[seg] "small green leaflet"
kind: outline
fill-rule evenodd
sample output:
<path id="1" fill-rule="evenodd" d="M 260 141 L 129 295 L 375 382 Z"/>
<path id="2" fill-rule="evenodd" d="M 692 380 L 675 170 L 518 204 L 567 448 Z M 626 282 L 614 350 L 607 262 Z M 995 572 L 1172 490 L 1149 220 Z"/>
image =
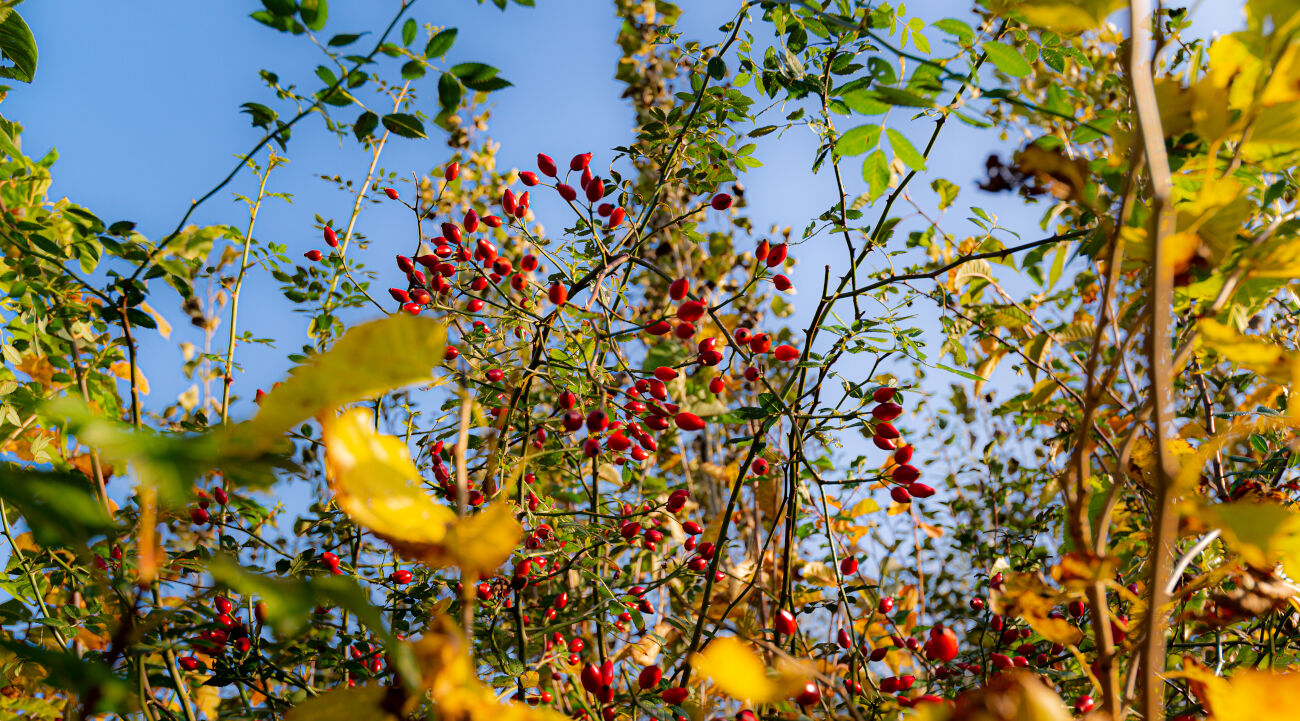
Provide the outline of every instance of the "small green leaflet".
<path id="1" fill-rule="evenodd" d="M 863 169 L 863 178 L 867 182 L 869 190 L 868 195 L 870 201 L 874 201 L 883 195 L 889 184 L 891 178 L 887 160 L 882 150 L 876 150 L 864 160 Z"/>
<path id="2" fill-rule="evenodd" d="M 382 123 L 387 130 L 402 137 L 411 138 L 423 138 L 427 137 L 421 121 L 413 115 L 401 113 L 394 113 L 382 117 Z"/>
<path id="3" fill-rule="evenodd" d="M 843 134 L 836 144 L 836 149 L 839 154 L 846 157 L 860 155 L 874 148 L 878 143 L 882 129 L 878 125 L 866 124 L 854 128 Z"/>
<path id="4" fill-rule="evenodd" d="M 441 57 L 445 55 L 452 47 L 456 39 L 458 32 L 456 28 L 449 28 L 441 31 L 431 38 L 424 51 L 425 58 Z"/>
<path id="5" fill-rule="evenodd" d="M 916 149 L 906 137 L 893 128 L 885 130 L 888 137 L 895 156 L 901 160 L 913 170 L 922 171 L 926 169 L 925 159 Z"/>
<path id="6" fill-rule="evenodd" d="M 1000 70 L 1008 75 L 1016 77 L 1023 77 L 1029 75 L 1032 70 L 1030 65 L 1019 51 L 1010 45 L 994 42 L 989 42 L 984 45 L 984 50 L 989 60 Z"/>

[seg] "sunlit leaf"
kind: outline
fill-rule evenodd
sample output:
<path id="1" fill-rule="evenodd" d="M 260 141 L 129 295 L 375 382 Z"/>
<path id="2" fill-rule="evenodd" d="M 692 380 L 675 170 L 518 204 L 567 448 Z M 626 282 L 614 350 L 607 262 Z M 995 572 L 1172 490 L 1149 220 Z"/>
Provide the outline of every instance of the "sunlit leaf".
<path id="1" fill-rule="evenodd" d="M 1280 561 L 1289 576 L 1293 578 L 1300 577 L 1300 514 L 1274 503 L 1242 500 L 1231 503 L 1204 507 L 1202 515 L 1210 522 L 1221 529 L 1232 548 L 1239 553 L 1246 562 L 1258 568 L 1269 568 Z"/>
<path id="2" fill-rule="evenodd" d="M 1000 14 L 1012 10 L 1022 14 L 1030 24 L 1064 34 L 1076 34 L 1099 27 L 1110 14 L 1124 5 L 1123 0 L 1000 0 L 995 6 Z"/>
<path id="3" fill-rule="evenodd" d="M 1261 338 L 1242 335 L 1232 328 L 1208 317 L 1200 321 L 1198 325 L 1202 344 L 1227 360 L 1254 371 L 1280 384 L 1291 384 L 1300 374 L 1300 353 L 1269 342 Z"/>
<path id="4" fill-rule="evenodd" d="M 730 697 L 755 703 L 768 703 L 797 693 L 807 678 L 788 666 L 774 676 L 769 676 L 767 666 L 750 645 L 734 637 L 727 636 L 713 639 L 704 650 L 691 658 L 691 663 L 696 672 L 709 678 L 720 692 Z"/>
<path id="5" fill-rule="evenodd" d="M 419 473 L 412 463 L 402 440 L 375 432 L 371 413 L 356 408 L 337 417 L 323 418 L 322 442 L 325 448 L 328 478 L 340 508 L 359 525 L 381 537 L 403 555 L 435 567 L 456 565 L 469 574 L 488 575 L 509 557 L 522 535 L 522 527 L 514 518 L 510 506 L 500 502 L 479 513 L 458 520 L 451 508 L 435 501 L 424 488 Z"/>
<path id="6" fill-rule="evenodd" d="M 260 411 L 254 418 L 236 428 L 237 438 L 265 446 L 298 423 L 315 416 L 324 410 L 413 383 L 432 380 L 432 368 L 442 362 L 445 349 L 445 326 L 432 318 L 397 314 L 350 328 L 328 351 L 296 367 L 287 379 L 263 398 Z"/>

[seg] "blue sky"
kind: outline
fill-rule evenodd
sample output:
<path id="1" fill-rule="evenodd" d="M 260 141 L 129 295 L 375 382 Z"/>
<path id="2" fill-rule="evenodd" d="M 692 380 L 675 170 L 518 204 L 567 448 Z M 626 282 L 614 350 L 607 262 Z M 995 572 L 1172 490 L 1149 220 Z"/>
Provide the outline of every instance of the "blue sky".
<path id="1" fill-rule="evenodd" d="M 274 103 L 257 74 L 263 67 L 310 88 L 321 53 L 304 39 L 282 35 L 247 18 L 258 2 L 185 3 L 162 0 L 134 0 L 128 3 L 63 0 L 57 3 L 27 3 L 20 7 L 41 48 L 35 84 L 14 86 L 0 112 L 25 126 L 23 145 L 28 155 L 41 156 L 52 146 L 59 149 L 52 193 L 90 208 L 108 222 L 130 218 L 151 238 L 170 231 L 191 200 L 210 188 L 261 135 L 238 110 L 243 102 Z M 420 21 L 460 28 L 449 62 L 484 61 L 496 65 L 516 86 L 494 94 L 490 136 L 501 143 L 500 166 L 530 168 L 539 150 L 560 159 L 585 150 L 609 158 L 611 148 L 631 140 L 632 115 L 614 75 L 618 21 L 608 0 L 539 0 L 537 9 L 513 6 L 506 12 L 468 0 L 418 2 L 411 15 Z M 288 245 L 294 257 L 320 244 L 312 216 L 346 216 L 342 195 L 314 176 L 325 173 L 361 176 L 365 160 L 351 145 L 341 149 L 314 118 L 299 124 L 287 154 L 293 164 L 273 177 L 272 189 L 294 193 L 294 204 L 272 203 L 259 219 L 259 237 Z M 764 137 L 755 155 L 766 165 L 743 177 L 756 230 L 788 225 L 798 230 L 829 205 L 835 194 L 831 174 L 808 172 L 816 141 L 807 130 Z M 963 219 L 970 204 L 984 206 L 1028 240 L 1043 235 L 1036 227 L 1042 206 L 1025 208 L 1013 197 L 991 196 L 973 189 L 989 152 L 1007 153 L 1017 142 L 954 122 L 944 131 L 932 159 L 930 177 L 943 176 L 964 188 L 943 229 L 960 237 L 978 230 Z M 241 349 L 246 371 L 235 388 L 246 399 L 284 374 L 284 356 L 306 340 L 304 318 L 294 314 L 271 280 L 253 271 L 240 328 L 281 340 L 277 349 Z M 190 384 L 178 378 L 179 340 L 201 341 L 175 305 L 159 306 L 178 331 L 171 341 L 146 340 L 141 365 L 153 382 L 152 407 L 168 404 Z M 842 267 L 842 242 L 822 236 L 797 249 L 795 327 L 806 327 L 825 266 Z M 394 0 L 334 0 L 325 34 L 382 27 L 398 3 Z M 404 177 L 441 165 L 450 153 L 436 131 L 430 140 L 396 140 L 383 165 Z M 735 3 L 684 0 L 683 37 L 713 43 Z M 409 217 L 401 208 L 380 206 L 363 214 L 360 228 L 373 238 L 408 237 Z M 194 216 L 198 223 L 246 224 L 246 210 L 224 191 Z M 1196 12 L 1203 31 L 1227 31 L 1240 24 L 1238 3 L 1208 3 Z M 964 6 L 931 0 L 908 3 L 911 12 L 931 21 Z M 893 116 L 889 121 L 921 145 L 932 124 Z M 849 198 L 866 190 L 856 161 L 843 164 Z M 426 110 L 432 110 L 436 74 L 417 83 Z M 934 309 L 917 304 L 918 322 L 934 340 Z M 552 231 L 562 226 L 540 203 L 539 219 Z M 250 179 L 245 177 L 229 190 L 251 191 Z M 939 54 L 943 33 L 927 33 Z M 929 196 L 920 182 L 917 196 Z"/>

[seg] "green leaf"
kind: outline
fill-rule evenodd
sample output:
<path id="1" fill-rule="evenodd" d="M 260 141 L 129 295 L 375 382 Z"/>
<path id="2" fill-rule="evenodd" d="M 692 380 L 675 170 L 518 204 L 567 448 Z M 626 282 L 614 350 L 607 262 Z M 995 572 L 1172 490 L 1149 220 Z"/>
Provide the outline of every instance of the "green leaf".
<path id="1" fill-rule="evenodd" d="M 365 33 L 357 34 L 350 33 L 346 34 L 339 34 L 330 39 L 327 46 L 336 47 L 343 47 L 352 44 L 361 37 Z"/>
<path id="2" fill-rule="evenodd" d="M 301 16 L 305 25 L 312 30 L 319 31 L 323 29 L 326 23 L 328 12 L 328 0 L 301 0 L 299 10 Z"/>
<path id="3" fill-rule="evenodd" d="M 969 380 L 986 382 L 989 380 L 981 376 L 954 368 L 940 363 L 934 364 L 938 368 L 958 375 Z"/>
<path id="4" fill-rule="evenodd" d="M 403 26 L 402 33 L 402 44 L 408 46 L 415 40 L 418 30 L 418 25 L 414 19 L 408 18 Z"/>
<path id="5" fill-rule="evenodd" d="M 961 20 L 953 18 L 946 18 L 933 23 L 932 26 L 946 33 L 955 36 L 963 42 L 969 42 L 974 39 L 975 34 L 972 28 L 965 22 Z"/>
<path id="6" fill-rule="evenodd" d="M 32 82 L 37 64 L 37 47 L 31 30 L 19 14 L 8 7 L 0 12 L 0 53 L 14 64 L 9 67 L 0 67 L 0 76 L 28 83 Z"/>
<path id="7" fill-rule="evenodd" d="M 89 480 L 83 475 L 74 473 L 34 471 L 20 468 L 14 463 L 0 464 L 0 496 L 22 515 L 38 543 L 46 546 L 85 550 L 89 538 L 112 530 L 115 526 L 102 504 L 91 492 Z"/>
<path id="8" fill-rule="evenodd" d="M 868 195 L 870 201 L 874 201 L 883 195 L 889 184 L 890 176 L 887 158 L 882 150 L 876 150 L 864 160 L 863 169 L 863 178 L 868 184 L 869 191 Z"/>
<path id="9" fill-rule="evenodd" d="M 874 93 L 864 90 L 844 93 L 840 99 L 847 107 L 855 112 L 866 115 L 878 115 L 889 111 L 892 106 L 888 103 L 884 102 Z"/>
<path id="10" fill-rule="evenodd" d="M 463 91 L 461 84 L 451 73 L 443 73 L 439 79 L 438 87 L 439 103 L 444 112 L 452 112 L 458 108 L 462 97 Z"/>
<path id="11" fill-rule="evenodd" d="M 899 132 L 891 128 L 886 130 L 891 146 L 896 157 L 903 161 L 906 165 L 915 170 L 922 171 L 926 170 L 925 160 L 908 139 Z"/>
<path id="12" fill-rule="evenodd" d="M 707 67 L 707 71 L 710 76 L 716 80 L 720 80 L 726 76 L 726 63 L 721 57 L 715 56 L 709 60 Z"/>
<path id="13" fill-rule="evenodd" d="M 393 113 L 383 117 L 382 122 L 385 128 L 397 135 L 408 138 L 423 138 L 427 137 L 422 123 L 419 119 L 412 115 L 401 113 Z"/>
<path id="14" fill-rule="evenodd" d="M 252 118 L 252 126 L 259 127 L 269 128 L 270 124 L 275 121 L 278 115 L 275 111 L 264 105 L 256 103 L 249 102 L 242 105 L 242 112 L 249 114 Z"/>
<path id="15" fill-rule="evenodd" d="M 1028 75 L 1032 72 L 1032 68 L 1020 51 L 1009 45 L 996 42 L 987 42 L 983 48 L 989 60 L 1000 70 L 1008 75 L 1016 77 L 1023 77 Z"/>
<path id="16" fill-rule="evenodd" d="M 425 47 L 424 54 L 425 58 L 441 57 L 445 55 L 452 47 L 457 37 L 458 32 L 456 28 L 449 28 L 441 31 L 432 37 Z"/>
<path id="17" fill-rule="evenodd" d="M 358 117 L 353 126 L 353 131 L 355 136 L 359 141 L 371 136 L 379 121 L 378 116 L 374 113 L 370 111 L 365 111 Z"/>
<path id="18" fill-rule="evenodd" d="M 413 80 L 423 77 L 426 73 L 426 65 L 422 60 L 414 59 L 403 64 L 400 72 L 403 79 Z"/>
<path id="19" fill-rule="evenodd" d="M 872 124 L 866 124 L 854 128 L 843 134 L 836 143 L 836 151 L 842 156 L 846 157 L 860 155 L 874 148 L 878 143 L 881 132 L 880 126 Z"/>
<path id="20" fill-rule="evenodd" d="M 507 81 L 496 77 L 499 71 L 497 68 L 483 63 L 472 62 L 459 64 L 450 68 L 450 72 L 458 78 L 467 88 L 477 91 L 490 91 L 500 89 L 512 85 Z"/>
<path id="21" fill-rule="evenodd" d="M 960 187 L 943 178 L 938 178 L 931 182 L 931 188 L 941 197 L 937 207 L 939 210 L 943 210 L 951 206 L 955 200 L 959 191 Z"/>

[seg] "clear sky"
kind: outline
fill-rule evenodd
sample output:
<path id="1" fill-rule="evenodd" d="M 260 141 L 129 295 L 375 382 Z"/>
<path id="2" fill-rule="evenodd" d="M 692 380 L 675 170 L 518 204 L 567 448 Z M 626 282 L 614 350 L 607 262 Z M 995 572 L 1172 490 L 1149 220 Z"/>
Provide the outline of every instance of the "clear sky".
<path id="1" fill-rule="evenodd" d="M 25 3 L 20 9 L 36 36 L 41 55 L 34 85 L 14 85 L 0 112 L 24 125 L 23 147 L 33 157 L 58 147 L 52 194 L 86 206 L 108 222 L 130 218 L 151 238 L 161 237 L 179 220 L 190 200 L 206 192 L 261 135 L 238 109 L 247 100 L 275 105 L 257 74 L 262 67 L 313 88 L 310 72 L 324 57 L 308 40 L 280 34 L 247 18 L 261 4 L 252 0 L 206 3 L 145 0 L 111 3 L 94 0 Z M 538 8 L 511 6 L 507 12 L 469 0 L 422 0 L 411 14 L 420 22 L 459 27 L 459 38 L 448 62 L 483 61 L 496 65 L 516 86 L 494 94 L 490 136 L 501 143 L 500 165 L 530 169 L 539 150 L 560 159 L 585 150 L 609 158 L 611 148 L 631 141 L 632 114 L 614 77 L 618 23 L 608 0 L 537 0 Z M 294 204 L 272 203 L 259 219 L 257 236 L 288 244 L 294 257 L 320 244 L 312 216 L 345 217 L 344 198 L 316 174 L 363 175 L 365 161 L 352 145 L 341 150 L 313 118 L 299 124 L 287 153 L 293 164 L 273 177 L 273 190 L 293 192 Z M 834 199 L 833 177 L 809 172 L 815 141 L 807 130 L 762 138 L 756 155 L 765 165 L 742 178 L 757 230 L 776 224 L 800 229 Z M 1041 206 L 1024 209 L 1015 198 L 984 194 L 973 188 L 989 152 L 1007 153 L 1020 139 L 1003 140 L 991 133 L 950 122 L 933 156 L 931 170 L 964 188 L 943 229 L 960 237 L 978 230 L 963 219 L 971 203 L 990 209 L 1026 240 L 1043 236 L 1037 227 Z M 248 348 L 240 352 L 246 371 L 235 386 L 244 398 L 284 375 L 284 356 L 305 341 L 305 324 L 266 276 L 253 271 L 240 328 L 281 340 L 277 349 Z M 168 404 L 190 384 L 178 378 L 179 340 L 202 341 L 175 305 L 158 307 L 178 330 L 171 340 L 148 339 L 141 365 L 153 382 L 152 406 Z M 842 268 L 842 243 L 820 236 L 797 250 L 795 325 L 806 327 L 825 265 Z M 325 34 L 380 28 L 398 4 L 395 0 L 334 0 Z M 442 164 L 450 153 L 436 130 L 429 140 L 395 140 L 383 164 L 404 177 Z M 713 0 L 682 0 L 684 37 L 713 43 L 736 3 Z M 373 238 L 408 237 L 409 217 L 404 209 L 380 206 L 362 215 L 361 229 Z M 1241 24 L 1238 2 L 1212 2 L 1197 11 L 1199 29 L 1228 32 Z M 199 211 L 196 222 L 246 224 L 246 211 L 225 191 Z M 907 3 L 911 12 L 932 21 L 965 6 L 940 0 Z M 929 120 L 907 125 L 896 115 L 890 121 L 921 144 L 930 131 Z M 857 162 L 844 164 L 850 198 L 865 190 Z M 436 73 L 416 83 L 426 110 L 432 110 Z M 934 340 L 934 309 L 917 306 L 919 324 Z M 553 230 L 562 226 L 539 202 L 539 220 Z M 929 32 L 937 54 L 946 35 Z M 249 192 L 248 177 L 232 188 Z"/>

